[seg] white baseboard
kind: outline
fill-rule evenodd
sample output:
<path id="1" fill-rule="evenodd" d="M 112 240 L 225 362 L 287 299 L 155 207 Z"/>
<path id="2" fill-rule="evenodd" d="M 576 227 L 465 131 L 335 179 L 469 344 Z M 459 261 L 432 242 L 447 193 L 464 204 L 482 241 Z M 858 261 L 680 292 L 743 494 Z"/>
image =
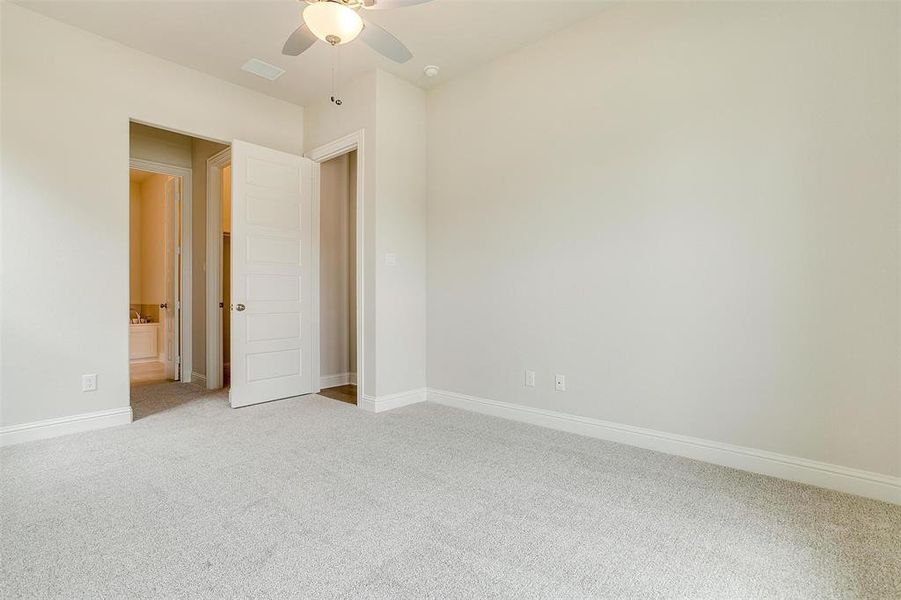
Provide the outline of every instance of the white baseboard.
<path id="1" fill-rule="evenodd" d="M 356 373 L 341 373 L 337 374 L 320 376 L 320 389 L 325 389 L 338 386 L 351 384 L 356 385 Z"/>
<path id="2" fill-rule="evenodd" d="M 557 412 L 480 398 L 458 393 L 428 388 L 427 394 L 428 401 L 467 410 L 657 451 L 848 493 L 901 505 L 901 477 L 897 477 L 740 446 Z"/>
<path id="3" fill-rule="evenodd" d="M 192 372 L 190 377 L 186 383 L 196 383 L 201 386 L 205 388 L 207 387 L 207 379 L 205 375 L 196 372 Z"/>
<path id="4" fill-rule="evenodd" d="M 360 408 L 372 412 L 381 412 L 417 403 L 426 401 L 427 397 L 426 388 L 420 388 L 414 390 L 393 394 L 376 397 L 368 396 L 363 396 L 360 400 Z"/>
<path id="5" fill-rule="evenodd" d="M 132 419 L 132 412 L 131 407 L 88 413 L 0 428 L 0 446 L 6 446 L 36 440 L 131 423 Z"/>

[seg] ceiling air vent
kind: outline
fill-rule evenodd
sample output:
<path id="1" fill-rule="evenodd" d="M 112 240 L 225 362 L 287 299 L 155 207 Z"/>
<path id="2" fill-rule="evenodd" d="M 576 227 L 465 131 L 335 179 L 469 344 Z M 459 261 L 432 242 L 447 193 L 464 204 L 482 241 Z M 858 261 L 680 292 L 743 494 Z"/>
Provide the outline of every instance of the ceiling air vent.
<path id="1" fill-rule="evenodd" d="M 241 68 L 245 71 L 266 79 L 272 81 L 277 79 L 286 72 L 285 70 L 255 58 L 252 58 L 245 63 Z"/>

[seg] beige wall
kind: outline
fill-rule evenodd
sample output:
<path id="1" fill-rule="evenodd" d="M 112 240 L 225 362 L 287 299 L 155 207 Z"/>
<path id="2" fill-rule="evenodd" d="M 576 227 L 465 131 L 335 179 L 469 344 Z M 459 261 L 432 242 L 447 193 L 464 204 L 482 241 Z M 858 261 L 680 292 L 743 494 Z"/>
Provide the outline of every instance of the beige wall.
<path id="1" fill-rule="evenodd" d="M 221 226 L 222 231 L 229 234 L 231 230 L 231 165 L 227 164 L 220 170 L 221 200 L 221 217 L 222 221 Z"/>
<path id="2" fill-rule="evenodd" d="M 899 55 L 898 3 L 632 3 L 615 6 L 597 18 L 552 36 L 433 90 L 429 96 L 428 379 L 429 387 L 786 454 L 891 475 L 899 475 Z M 554 373 L 567 375 L 567 392 L 554 392 Z M 523 387 L 524 369 L 538 372 L 536 388 Z"/>
<path id="3" fill-rule="evenodd" d="M 139 183 L 130 180 L 129 228 L 130 268 L 130 286 L 129 319 L 133 316 L 130 311 L 137 311 L 140 315 L 149 317 L 156 322 L 165 317 L 165 313 L 159 310 L 159 304 L 166 301 L 166 270 L 170 267 L 166 263 L 166 184 L 169 176 L 157 174 L 146 177 Z M 158 329 L 158 346 L 162 355 L 165 349 L 164 338 L 164 326 Z"/>
<path id="4" fill-rule="evenodd" d="M 381 396 L 421 389 L 426 385 L 426 97 L 424 91 L 390 74 L 379 71 L 376 114 L 378 129 L 386 135 L 379 135 L 376 144 L 377 150 L 375 267 L 376 271 L 376 314 L 377 395 Z M 396 265 L 388 265 L 384 259 L 388 253 L 396 255 Z"/>
<path id="5" fill-rule="evenodd" d="M 377 70 L 365 74 L 345 85 L 342 91 L 343 106 L 337 107 L 326 100 L 305 107 L 306 150 L 310 150 L 360 129 L 365 130 L 365 150 L 357 159 L 362 160 L 364 172 L 364 288 L 356 296 L 364 298 L 364 371 L 363 394 L 373 397 L 420 390 L 425 386 L 426 314 L 425 258 L 426 252 L 426 96 L 424 91 L 384 71 Z M 394 254 L 397 258 L 395 266 L 385 265 L 385 254 Z"/>
<path id="6" fill-rule="evenodd" d="M 139 268 L 141 285 L 137 304 L 158 305 L 166 300 L 166 183 L 170 177 L 157 174 L 148 177 L 140 185 L 139 228 L 140 259 Z"/>
<path id="7" fill-rule="evenodd" d="M 351 202 L 355 200 L 351 193 L 351 182 L 356 176 L 351 170 L 350 156 L 346 154 L 320 164 L 320 371 L 323 376 L 351 373 L 351 338 L 355 316 L 351 311 L 350 282 L 352 278 L 351 240 L 355 231 L 355 224 L 352 220 Z"/>
<path id="8" fill-rule="evenodd" d="M 155 124 L 208 139 L 227 141 L 239 139 L 297 154 L 303 151 L 303 109 L 138 51 L 37 14 L 13 3 L 0 2 L 0 100 L 3 218 L 0 227 L 0 251 L 3 257 L 2 316 L 0 323 L 0 423 L 5 426 L 113 409 L 129 410 L 128 328 L 123 309 L 129 302 L 129 208 L 124 200 L 128 195 L 129 120 Z M 87 393 L 80 391 L 82 374 L 97 374 L 98 390 Z M 55 318 L 62 297 L 73 318 Z M 54 377 L 46 377 L 46 365 L 54 365 Z"/>
<path id="9" fill-rule="evenodd" d="M 129 291 L 129 305 L 140 304 L 141 292 L 141 275 L 140 271 L 141 247 L 140 209 L 141 201 L 140 183 L 133 181 L 129 181 Z"/>
<path id="10" fill-rule="evenodd" d="M 155 127 L 148 126 L 137 123 L 129 123 L 129 145 L 131 157 L 190 169 L 192 167 L 191 156 L 192 150 L 190 137 Z"/>

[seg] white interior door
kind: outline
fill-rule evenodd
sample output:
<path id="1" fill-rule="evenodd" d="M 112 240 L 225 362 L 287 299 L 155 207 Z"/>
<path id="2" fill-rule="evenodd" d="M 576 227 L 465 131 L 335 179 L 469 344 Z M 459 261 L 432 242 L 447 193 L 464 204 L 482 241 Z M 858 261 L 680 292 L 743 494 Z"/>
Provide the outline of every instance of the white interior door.
<path id="1" fill-rule="evenodd" d="M 311 317 L 313 284 L 311 259 L 312 226 L 312 160 L 236 140 L 232 143 L 231 308 L 231 385 L 229 394 L 231 405 L 237 407 L 313 392 Z"/>
<path id="2" fill-rule="evenodd" d="M 165 243 L 166 261 L 164 270 L 166 298 L 161 308 L 160 313 L 166 369 L 168 377 L 175 380 L 180 380 L 179 323 L 180 308 L 179 297 L 180 265 L 180 225 L 181 177 L 169 177 L 166 184 L 165 206 Z"/>

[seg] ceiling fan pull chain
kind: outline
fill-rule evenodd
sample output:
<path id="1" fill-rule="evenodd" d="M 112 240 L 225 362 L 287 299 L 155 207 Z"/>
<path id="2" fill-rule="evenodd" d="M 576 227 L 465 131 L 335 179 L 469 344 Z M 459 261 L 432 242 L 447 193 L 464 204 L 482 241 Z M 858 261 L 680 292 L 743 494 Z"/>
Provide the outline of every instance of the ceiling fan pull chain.
<path id="1" fill-rule="evenodd" d="M 336 90 L 336 72 L 338 71 L 340 55 L 339 57 L 340 48 L 335 45 L 333 52 L 333 60 L 331 76 L 331 87 L 332 91 L 331 96 L 331 101 L 336 105 L 340 107 L 343 103 Z"/>

